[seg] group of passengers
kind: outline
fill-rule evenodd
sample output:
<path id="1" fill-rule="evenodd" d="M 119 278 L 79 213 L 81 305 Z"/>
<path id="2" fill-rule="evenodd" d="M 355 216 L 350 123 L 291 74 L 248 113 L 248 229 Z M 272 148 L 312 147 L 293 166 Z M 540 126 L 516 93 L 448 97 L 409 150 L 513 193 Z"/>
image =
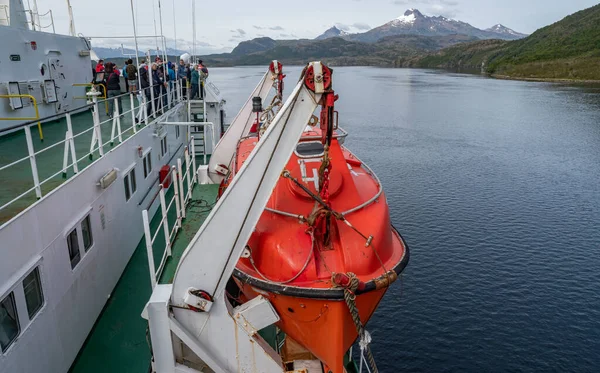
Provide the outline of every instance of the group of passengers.
<path id="1" fill-rule="evenodd" d="M 168 86 L 172 93 L 175 87 L 175 81 L 179 81 L 183 89 L 183 96 L 188 98 L 188 87 L 189 89 L 189 98 L 193 100 L 197 97 L 204 98 L 204 82 L 208 76 L 208 70 L 201 59 L 197 65 L 191 65 L 182 59 L 177 67 L 170 61 L 164 63 L 161 57 L 156 57 L 150 68 L 144 59 L 138 69 L 131 58 L 126 61 L 124 67 L 120 69 L 112 62 L 105 62 L 99 59 L 94 72 L 94 82 L 103 85 L 108 99 L 109 115 L 112 119 L 114 111 L 114 97 L 118 101 L 119 116 L 123 113 L 120 77 L 123 76 L 125 84 L 125 90 L 138 95 L 140 101 L 144 98 L 138 89 L 138 81 L 147 103 L 147 115 L 151 114 L 153 105 L 157 112 L 163 112 L 159 108 L 168 108 Z M 152 106 L 152 96 L 155 100 Z"/>

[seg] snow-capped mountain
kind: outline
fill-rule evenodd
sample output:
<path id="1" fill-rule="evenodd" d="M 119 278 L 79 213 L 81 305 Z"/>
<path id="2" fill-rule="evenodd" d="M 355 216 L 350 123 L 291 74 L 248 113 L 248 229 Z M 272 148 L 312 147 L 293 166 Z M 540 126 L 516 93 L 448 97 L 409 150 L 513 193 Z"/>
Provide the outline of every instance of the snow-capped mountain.
<path id="1" fill-rule="evenodd" d="M 315 40 L 321 40 L 330 38 L 335 37 L 344 37 L 350 34 L 340 29 L 338 29 L 335 25 L 327 30 L 322 34 L 316 37 Z"/>
<path id="2" fill-rule="evenodd" d="M 527 35 L 515 32 L 509 29 L 513 33 L 507 32 L 503 29 L 493 30 L 482 30 L 464 22 L 451 19 L 441 16 L 426 16 L 416 9 L 408 9 L 403 15 L 385 24 L 363 33 L 348 35 L 347 38 L 365 42 L 375 42 L 383 37 L 404 34 L 415 35 L 434 36 L 460 34 L 476 37 L 480 39 L 493 39 L 497 38 L 509 40 L 521 38 Z"/>
<path id="3" fill-rule="evenodd" d="M 516 38 L 523 38 L 529 35 L 521 33 L 520 33 L 513 30 L 501 24 L 497 24 L 485 30 L 486 31 L 501 35 L 513 36 Z"/>

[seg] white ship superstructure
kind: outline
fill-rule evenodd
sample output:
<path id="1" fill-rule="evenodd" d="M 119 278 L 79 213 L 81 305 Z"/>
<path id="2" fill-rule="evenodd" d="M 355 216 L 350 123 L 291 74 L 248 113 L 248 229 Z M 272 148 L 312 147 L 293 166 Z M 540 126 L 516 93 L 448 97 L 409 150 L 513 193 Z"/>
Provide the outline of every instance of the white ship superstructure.
<path id="1" fill-rule="evenodd" d="M 0 39 L 2 43 L 0 50 L 0 119 L 0 130 L 5 130 L 16 126 L 34 118 L 46 118 L 85 106 L 85 94 L 86 88 L 92 80 L 92 71 L 90 57 L 90 42 L 81 36 L 57 34 L 53 32 L 53 21 L 50 11 L 44 16 L 36 10 L 26 10 L 22 0 L 0 0 Z M 73 34 L 75 28 L 71 27 Z"/>

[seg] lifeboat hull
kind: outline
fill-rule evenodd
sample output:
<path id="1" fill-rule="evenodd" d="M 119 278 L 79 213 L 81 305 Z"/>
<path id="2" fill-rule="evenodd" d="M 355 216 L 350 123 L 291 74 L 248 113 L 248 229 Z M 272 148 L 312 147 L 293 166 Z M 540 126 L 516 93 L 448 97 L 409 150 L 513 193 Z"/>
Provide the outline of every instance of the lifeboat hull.
<path id="1" fill-rule="evenodd" d="M 268 299 L 274 307 L 280 317 L 277 326 L 293 339 L 305 347 L 314 355 L 327 366 L 332 373 L 344 373 L 343 359 L 345 354 L 356 340 L 359 335 L 343 296 L 343 290 L 339 288 L 302 288 L 277 284 L 248 276 L 237 269 L 234 273 L 234 278 L 245 298 L 249 300 L 261 295 Z M 387 286 L 380 286 L 379 278 L 367 283 L 364 291 L 356 294 L 356 304 L 363 326 L 368 322 L 387 290 Z M 409 251 L 400 235 L 394 231 L 395 243 L 404 247 L 404 254 L 393 270 L 396 274 L 400 274 L 407 264 L 409 257 Z"/>

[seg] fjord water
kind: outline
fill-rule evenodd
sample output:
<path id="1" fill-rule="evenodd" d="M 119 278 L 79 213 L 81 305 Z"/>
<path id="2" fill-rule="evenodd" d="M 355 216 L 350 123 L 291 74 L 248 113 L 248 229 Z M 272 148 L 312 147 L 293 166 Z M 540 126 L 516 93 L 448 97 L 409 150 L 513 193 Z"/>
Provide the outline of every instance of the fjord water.
<path id="1" fill-rule="evenodd" d="M 499 80 L 436 71 L 347 67 L 334 69 L 334 86 L 341 99 L 336 103 L 341 125 L 351 133 L 345 144 L 376 171 L 384 186 L 394 222 L 409 244 L 412 258 L 403 276 L 388 292 L 367 328 L 373 335 L 373 350 L 381 372 L 437 371 L 556 371 L 587 372 L 600 371 L 600 88 Z M 211 77 L 227 99 L 230 121 L 265 71 L 264 67 L 211 69 Z M 286 89 L 288 94 L 297 81 L 300 67 L 287 68 Z"/>

